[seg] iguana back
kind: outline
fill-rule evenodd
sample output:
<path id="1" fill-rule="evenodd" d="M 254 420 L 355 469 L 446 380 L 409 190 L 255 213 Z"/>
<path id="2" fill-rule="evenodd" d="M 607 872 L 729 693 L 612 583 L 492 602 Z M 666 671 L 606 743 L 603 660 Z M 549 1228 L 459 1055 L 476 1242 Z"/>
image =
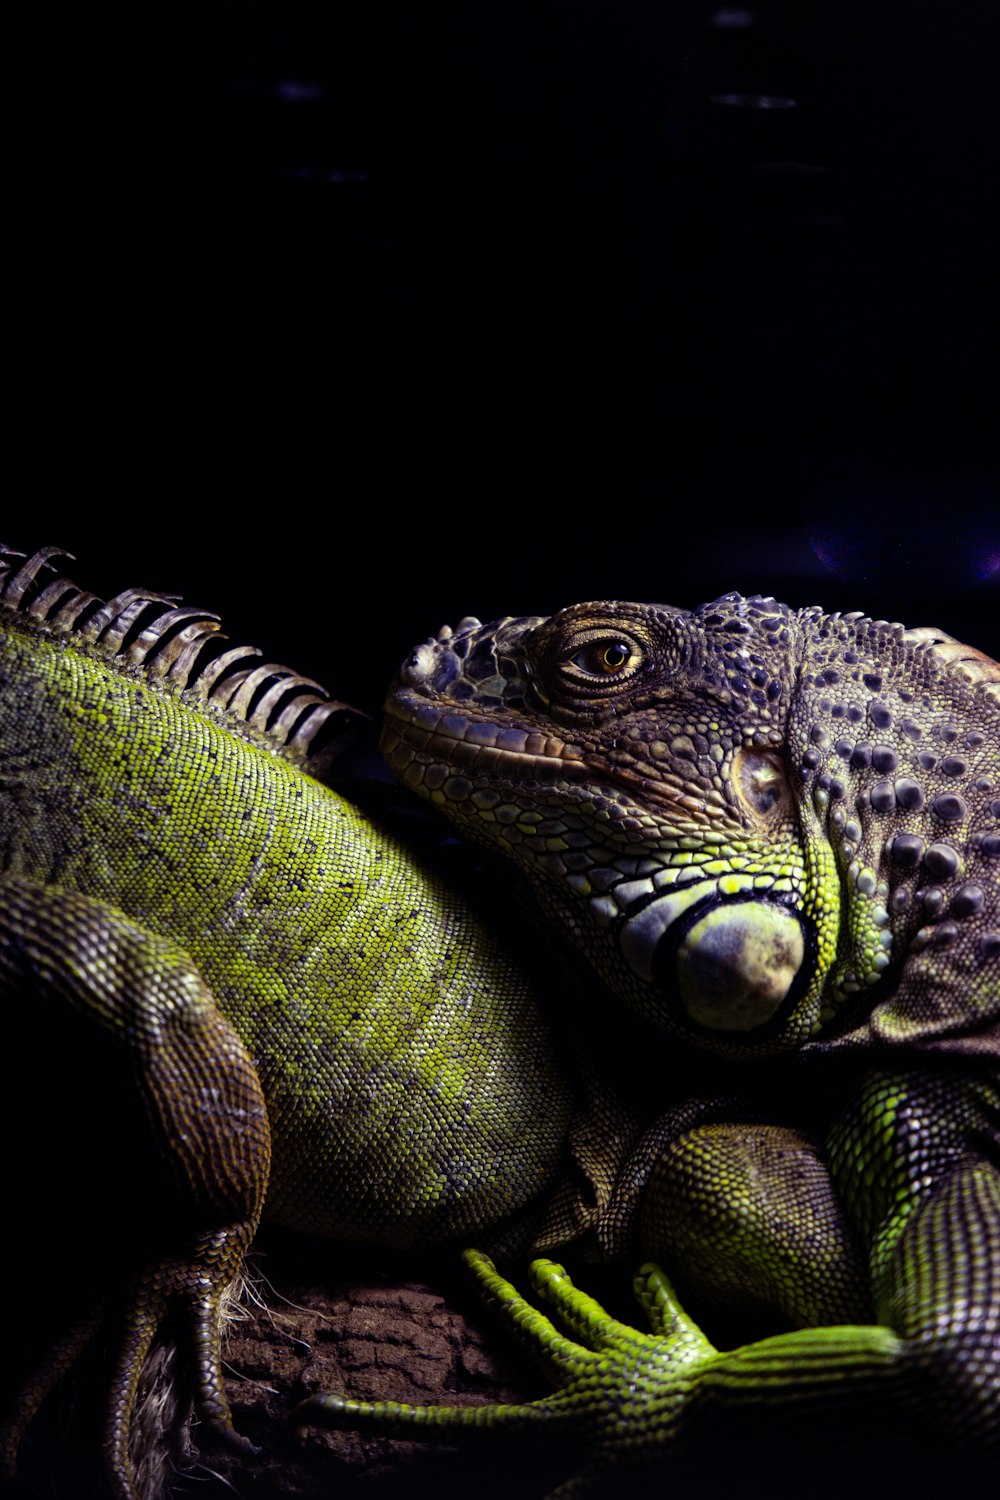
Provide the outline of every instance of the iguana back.
<path id="1" fill-rule="evenodd" d="M 305 773 L 310 742 L 345 716 L 309 682 L 251 660 L 244 649 L 218 655 L 211 617 L 132 590 L 106 605 L 53 575 L 45 553 L 26 562 L 8 553 L 0 577 L 0 861 L 4 879 L 84 895 L 121 912 L 188 954 L 250 1052 L 263 1086 L 274 1146 L 266 1215 L 298 1229 L 394 1245 L 435 1243 L 506 1218 L 551 1181 L 563 1146 L 569 1107 L 550 1041 L 525 978 L 461 901 L 340 795 Z"/>

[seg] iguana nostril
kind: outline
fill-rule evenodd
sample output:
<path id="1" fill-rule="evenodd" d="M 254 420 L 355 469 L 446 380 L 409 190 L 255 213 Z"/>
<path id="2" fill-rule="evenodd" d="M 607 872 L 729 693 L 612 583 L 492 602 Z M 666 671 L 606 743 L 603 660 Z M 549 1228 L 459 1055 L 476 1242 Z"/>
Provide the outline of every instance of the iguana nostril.
<path id="1" fill-rule="evenodd" d="M 749 901 L 722 906 L 708 912 L 688 929 L 676 953 L 676 977 L 679 996 L 691 1020 L 712 1030 L 749 1031 L 770 1021 L 788 994 L 805 958 L 804 933 L 797 917 L 790 909 L 765 902 Z"/>
<path id="2" fill-rule="evenodd" d="M 440 692 L 445 690 L 459 672 L 460 662 L 455 653 L 448 648 L 447 642 L 436 642 L 429 640 L 419 644 L 401 666 L 400 678 L 405 685 L 416 688 L 427 688 Z"/>
<path id="3" fill-rule="evenodd" d="M 409 686 L 418 686 L 427 682 L 432 675 L 436 654 L 433 642 L 427 641 L 418 645 L 402 664 L 400 674 L 402 681 Z"/>

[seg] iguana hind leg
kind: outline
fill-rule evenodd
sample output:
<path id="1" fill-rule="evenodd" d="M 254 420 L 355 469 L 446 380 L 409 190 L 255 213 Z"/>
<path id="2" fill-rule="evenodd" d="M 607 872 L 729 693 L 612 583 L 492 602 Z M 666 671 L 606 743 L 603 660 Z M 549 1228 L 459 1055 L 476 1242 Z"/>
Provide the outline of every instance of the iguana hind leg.
<path id="1" fill-rule="evenodd" d="M 104 1442 L 115 1494 L 128 1498 L 133 1492 L 129 1445 L 134 1400 L 144 1361 L 168 1313 L 177 1310 L 193 1364 L 196 1406 L 204 1422 L 225 1441 L 238 1443 L 223 1385 L 219 1349 L 220 1302 L 238 1270 L 260 1217 L 269 1166 L 269 1131 L 264 1101 L 252 1062 L 185 952 L 95 899 L 17 879 L 0 880 L 0 997 L 7 999 L 13 1036 L 20 1018 L 30 1022 L 29 1075 L 45 1109 L 60 1117 L 60 1131 L 86 1134 L 90 1107 L 88 1077 L 70 1064 L 47 1068 L 47 1032 L 55 1059 L 58 1021 L 72 1011 L 78 1037 L 124 1059 L 124 1084 L 137 1090 L 151 1142 L 168 1168 L 165 1203 L 151 1202 L 144 1183 L 125 1181 L 113 1186 L 122 1200 L 145 1214 L 136 1258 L 117 1244 L 118 1262 L 108 1266 L 107 1301 L 122 1306 L 125 1330 L 112 1381 Z M 85 1345 L 96 1319 L 91 1308 L 78 1321 L 76 1338 L 60 1340 L 38 1371 L 23 1386 L 7 1426 L 4 1449 L 9 1465 L 40 1402 Z M 70 1225 L 71 1235 L 86 1235 L 88 1225 Z M 122 1240 L 136 1227 L 125 1217 Z"/>

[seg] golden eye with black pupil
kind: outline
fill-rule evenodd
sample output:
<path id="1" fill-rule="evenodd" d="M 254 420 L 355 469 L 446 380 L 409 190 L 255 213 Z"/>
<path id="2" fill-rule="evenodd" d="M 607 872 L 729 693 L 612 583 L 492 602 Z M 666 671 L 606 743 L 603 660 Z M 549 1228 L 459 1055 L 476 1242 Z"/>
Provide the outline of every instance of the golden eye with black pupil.
<path id="1" fill-rule="evenodd" d="M 573 664 L 581 670 L 596 676 L 609 676 L 619 673 L 634 662 L 635 654 L 633 647 L 626 642 L 618 639 L 591 641 L 571 659 Z"/>

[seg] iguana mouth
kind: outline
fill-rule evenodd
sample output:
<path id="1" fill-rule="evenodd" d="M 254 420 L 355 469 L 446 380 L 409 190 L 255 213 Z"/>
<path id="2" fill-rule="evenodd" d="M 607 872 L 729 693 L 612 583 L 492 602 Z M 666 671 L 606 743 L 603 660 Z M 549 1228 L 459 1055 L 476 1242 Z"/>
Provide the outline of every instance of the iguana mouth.
<path id="1" fill-rule="evenodd" d="M 586 780 L 587 767 L 580 751 L 554 736 L 495 724 L 398 693 L 387 702 L 381 744 L 388 763 L 401 775 L 414 764 L 414 757 L 440 747 L 440 758 L 449 768 L 473 770 L 486 775 L 503 766 L 507 778 L 519 780 Z"/>
<path id="2" fill-rule="evenodd" d="M 587 903 L 598 927 L 611 930 L 615 947 L 629 970 L 683 1030 L 719 1034 L 769 1034 L 794 1005 L 809 975 L 810 936 L 792 899 L 754 895 L 748 881 L 727 893 L 720 889 L 717 875 L 668 885 L 657 876 L 616 878 L 595 855 L 583 866 L 595 883 Z M 633 808 L 647 813 L 654 805 L 687 826 L 710 813 L 703 799 L 673 792 L 593 751 L 585 752 L 554 735 L 491 722 L 400 692 L 390 701 L 382 740 L 387 759 L 406 784 L 424 790 L 437 786 L 453 811 L 466 802 L 475 828 L 475 793 L 485 785 L 560 783 L 561 796 L 573 783 L 619 789 L 636 802 L 620 800 L 623 821 Z M 675 878 L 677 868 L 660 872 Z M 721 832 L 717 815 L 713 832 Z"/>
<path id="3" fill-rule="evenodd" d="M 434 747 L 441 747 L 442 760 L 454 771 L 472 771 L 490 778 L 498 773 L 506 782 L 564 782 L 580 784 L 597 780 L 623 788 L 629 795 L 682 818 L 687 822 L 709 813 L 704 799 L 684 793 L 616 764 L 606 756 L 587 752 L 557 736 L 509 725 L 500 726 L 487 719 L 456 711 L 452 705 L 445 707 L 397 688 L 386 702 L 381 744 L 387 762 L 403 779 L 414 774 L 415 757 L 434 752 Z M 713 809 L 714 819 L 718 823 L 718 809 Z"/>
<path id="4" fill-rule="evenodd" d="M 473 753 L 480 749 L 495 750 L 503 754 L 530 761 L 540 760 L 582 761 L 582 752 L 558 737 L 511 726 L 499 726 L 486 719 L 458 712 L 398 690 L 386 704 L 386 714 L 408 727 L 407 742 L 421 748 L 435 740 L 448 740 L 453 754 L 458 746 Z M 413 730 L 425 732 L 423 742 Z"/>

